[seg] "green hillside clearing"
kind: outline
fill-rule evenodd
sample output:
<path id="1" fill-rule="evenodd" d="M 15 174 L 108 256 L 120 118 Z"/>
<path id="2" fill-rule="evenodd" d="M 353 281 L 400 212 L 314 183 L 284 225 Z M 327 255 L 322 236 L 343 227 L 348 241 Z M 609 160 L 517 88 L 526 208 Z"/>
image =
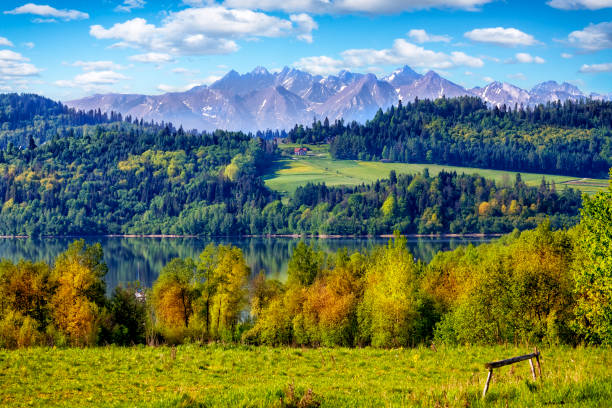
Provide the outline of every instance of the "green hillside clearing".
<path id="1" fill-rule="evenodd" d="M 517 172 L 430 164 L 400 163 L 377 162 L 350 160 L 335 160 L 330 157 L 327 145 L 303 145 L 310 149 L 306 156 L 292 156 L 293 149 L 302 145 L 290 144 L 284 144 L 279 146 L 286 154 L 275 162 L 270 173 L 265 178 L 265 182 L 268 187 L 274 190 L 285 193 L 292 193 L 299 186 L 303 186 L 309 182 L 318 183 L 325 183 L 330 186 L 345 185 L 354 185 L 373 182 L 379 179 L 387 178 L 391 170 L 395 170 L 399 174 L 412 174 L 421 173 L 427 168 L 432 176 L 443 170 L 469 174 L 476 174 L 500 182 L 513 183 Z M 608 187 L 608 179 L 592 179 L 533 173 L 521 173 L 522 179 L 529 185 L 540 185 L 543 176 L 549 182 L 554 181 L 559 189 L 568 186 L 589 194 L 593 194 Z"/>

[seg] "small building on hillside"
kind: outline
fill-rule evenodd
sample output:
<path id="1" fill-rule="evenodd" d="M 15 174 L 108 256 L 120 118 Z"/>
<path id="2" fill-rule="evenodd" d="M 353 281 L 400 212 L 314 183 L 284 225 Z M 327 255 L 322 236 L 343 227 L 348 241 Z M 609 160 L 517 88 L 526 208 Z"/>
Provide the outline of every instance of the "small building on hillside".
<path id="1" fill-rule="evenodd" d="M 307 154 L 308 148 L 304 147 L 299 147 L 294 148 L 294 155 L 300 156 L 304 156 Z"/>

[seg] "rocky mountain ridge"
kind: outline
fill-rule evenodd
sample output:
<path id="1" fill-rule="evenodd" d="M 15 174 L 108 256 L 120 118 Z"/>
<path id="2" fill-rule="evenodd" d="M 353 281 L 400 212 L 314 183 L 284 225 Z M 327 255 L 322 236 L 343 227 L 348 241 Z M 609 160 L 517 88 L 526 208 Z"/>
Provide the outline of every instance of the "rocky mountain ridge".
<path id="1" fill-rule="evenodd" d="M 530 90 L 525 90 L 508 83 L 493 82 L 483 87 L 467 89 L 442 77 L 432 70 L 422 75 L 405 66 L 382 78 L 369 74 L 354 73 L 347 71 L 325 77 L 287 67 L 281 71 L 272 73 L 260 66 L 245 75 L 232 70 L 209 86 L 197 86 L 185 92 L 168 93 L 159 95 L 117 94 L 95 95 L 77 100 L 64 102 L 68 106 L 83 110 L 100 109 L 104 112 L 113 111 L 148 121 L 170 122 L 188 129 L 211 130 L 220 129 L 249 131 L 271 129 L 288 129 L 297 124 L 310 124 L 314 118 L 363 122 L 372 117 L 379 108 L 385 109 L 401 100 L 405 102 L 420 99 L 434 99 L 442 97 L 478 96 L 491 105 L 528 106 L 555 101 L 578 100 L 589 98 L 611 100 L 612 95 L 585 94 L 572 84 L 549 81 L 538 84 Z"/>

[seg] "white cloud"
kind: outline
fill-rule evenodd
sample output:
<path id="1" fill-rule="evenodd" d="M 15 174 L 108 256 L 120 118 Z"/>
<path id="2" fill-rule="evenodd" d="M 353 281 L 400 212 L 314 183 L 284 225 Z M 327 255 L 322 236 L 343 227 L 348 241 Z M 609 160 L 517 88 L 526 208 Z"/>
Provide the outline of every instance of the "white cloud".
<path id="1" fill-rule="evenodd" d="M 182 0 L 182 4 L 183 3 L 186 5 L 194 7 L 200 7 L 214 3 L 214 0 Z"/>
<path id="2" fill-rule="evenodd" d="M 435 42 L 445 42 L 447 43 L 451 41 L 451 37 L 447 35 L 433 35 L 428 33 L 423 29 L 413 29 L 408 32 L 408 36 L 414 41 L 418 43 Z"/>
<path id="3" fill-rule="evenodd" d="M 172 69 L 172 72 L 176 74 L 187 75 L 196 75 L 200 73 L 200 71 L 196 70 L 192 70 L 185 68 L 180 67 Z"/>
<path id="4" fill-rule="evenodd" d="M 311 43 L 313 42 L 312 31 L 318 29 L 318 25 L 308 14 L 303 13 L 301 14 L 291 15 L 290 18 L 291 21 L 296 24 L 297 38 L 306 42 Z"/>
<path id="5" fill-rule="evenodd" d="M 29 3 L 9 11 L 5 11 L 4 14 L 29 14 L 51 18 L 58 18 L 66 21 L 84 19 L 89 19 L 89 14 L 77 10 L 73 10 L 61 9 L 63 10 L 56 9 L 48 5 L 40 5 Z M 39 22 L 44 22 L 44 20 L 40 20 Z"/>
<path id="6" fill-rule="evenodd" d="M 51 18 L 46 19 L 40 18 L 36 18 L 31 21 L 38 24 L 54 23 L 56 23 L 59 22 L 55 19 Z"/>
<path id="7" fill-rule="evenodd" d="M 130 56 L 129 58 L 131 61 L 147 63 L 161 63 L 172 62 L 173 58 L 171 55 L 163 53 L 150 52 L 148 53 L 141 54 Z"/>
<path id="8" fill-rule="evenodd" d="M 74 78 L 74 82 L 78 84 L 114 84 L 122 80 L 129 79 L 125 75 L 112 71 L 109 70 L 105 71 L 89 71 L 82 74 L 78 75 Z"/>
<path id="9" fill-rule="evenodd" d="M 567 53 L 561 53 L 561 57 L 565 59 L 569 59 L 573 57 L 573 54 Z"/>
<path id="10" fill-rule="evenodd" d="M 111 70 L 106 70 L 104 71 L 90 71 L 77 75 L 71 80 L 58 80 L 54 82 L 55 85 L 62 88 L 79 88 L 86 92 L 110 92 L 118 82 L 129 79 L 128 77 L 120 73 L 115 72 Z"/>
<path id="11" fill-rule="evenodd" d="M 193 82 L 182 86 L 180 86 L 161 84 L 158 85 L 157 89 L 163 92 L 184 92 L 189 90 L 197 86 L 208 85 L 220 79 L 222 76 L 211 75 L 197 82 Z"/>
<path id="12" fill-rule="evenodd" d="M 90 26 L 90 33 L 94 38 L 119 40 L 116 46 L 130 46 L 175 55 L 192 55 L 225 54 L 237 51 L 238 47 L 235 40 L 241 38 L 278 37 L 293 35 L 305 41 L 312 41 L 311 30 L 317 28 L 316 23 L 307 15 L 293 15 L 285 19 L 245 9 L 234 10 L 221 7 L 206 7 L 202 8 L 191 8 L 169 14 L 158 27 L 141 18 L 135 18 L 122 23 L 118 23 L 107 29 L 100 25 Z"/>
<path id="13" fill-rule="evenodd" d="M 590 65 L 586 64 L 582 65 L 582 66 L 579 71 L 582 73 L 595 73 L 608 72 L 612 72 L 612 63 L 603 63 L 599 64 L 594 64 Z"/>
<path id="14" fill-rule="evenodd" d="M 507 77 L 511 79 L 524 81 L 528 79 L 527 78 L 524 74 L 519 72 L 520 73 L 512 74 L 507 75 Z"/>
<path id="15" fill-rule="evenodd" d="M 200 83 L 192 83 L 182 86 L 176 86 L 163 84 L 159 84 L 157 88 L 159 90 L 163 92 L 171 93 L 178 92 L 184 92 L 202 84 Z"/>
<path id="16" fill-rule="evenodd" d="M 496 27 L 494 28 L 489 28 L 475 29 L 464 34 L 465 37 L 473 41 L 493 44 L 503 46 L 516 46 L 521 45 L 525 46 L 537 44 L 538 43 L 533 36 L 523 32 L 515 28 L 510 28 Z"/>
<path id="17" fill-rule="evenodd" d="M 4 37 L 0 37 L 0 46 L 8 46 L 12 47 L 13 45 L 13 43 L 6 38 Z"/>
<path id="18" fill-rule="evenodd" d="M 81 67 L 85 71 L 99 71 L 120 70 L 127 68 L 111 61 L 75 61 L 72 65 L 77 67 Z"/>
<path id="19" fill-rule="evenodd" d="M 612 21 L 610 22 L 604 22 L 597 24 L 591 24 L 582 30 L 574 31 L 570 33 L 567 40 L 569 44 L 575 47 L 591 52 L 612 48 Z"/>
<path id="20" fill-rule="evenodd" d="M 368 14 L 372 15 L 387 14 L 394 14 L 409 11 L 435 8 L 440 9 L 457 9 L 473 11 L 478 10 L 481 6 L 495 0 L 225 0 L 224 5 L 231 7 L 263 10 L 268 11 L 283 11 L 288 13 L 299 12 L 306 12 L 316 14 Z M 197 0 L 182 0 L 185 4 L 202 3 Z"/>
<path id="21" fill-rule="evenodd" d="M 118 5 L 115 9 L 115 11 L 129 12 L 133 9 L 138 8 L 143 8 L 147 1 L 143 0 L 124 0 L 124 2 L 120 5 Z"/>
<path id="22" fill-rule="evenodd" d="M 514 58 L 507 60 L 506 63 L 532 63 L 541 64 L 545 63 L 545 61 L 542 57 L 536 56 L 532 56 L 531 54 L 527 53 L 516 53 Z"/>
<path id="23" fill-rule="evenodd" d="M 316 74 L 324 75 L 333 74 L 343 69 L 350 69 L 391 65 L 409 65 L 416 68 L 441 69 L 446 69 L 458 66 L 480 67 L 484 65 L 482 59 L 470 56 L 462 52 L 455 51 L 450 53 L 436 52 L 411 43 L 403 39 L 396 39 L 390 49 L 350 49 L 341 53 L 341 59 L 335 59 L 327 56 L 305 57 L 292 64 L 297 68 Z"/>
<path id="24" fill-rule="evenodd" d="M 6 80 L 9 80 L 22 77 L 26 77 L 38 75 L 42 70 L 27 61 L 30 60 L 19 53 L 9 50 L 0 50 L 0 77 Z"/>
<path id="25" fill-rule="evenodd" d="M 343 61 L 324 56 L 316 56 L 312 57 L 303 57 L 292 65 L 297 68 L 311 73 L 315 75 L 330 75 L 339 72 L 340 70 L 348 68 Z"/>
<path id="26" fill-rule="evenodd" d="M 584 9 L 595 10 L 612 7 L 612 0 L 551 0 L 546 3 L 550 6 L 554 8 L 566 10 L 571 10 Z"/>
<path id="27" fill-rule="evenodd" d="M 493 78 L 489 76 L 486 76 L 482 78 L 483 81 L 487 83 L 490 83 L 495 81 L 494 78 Z"/>

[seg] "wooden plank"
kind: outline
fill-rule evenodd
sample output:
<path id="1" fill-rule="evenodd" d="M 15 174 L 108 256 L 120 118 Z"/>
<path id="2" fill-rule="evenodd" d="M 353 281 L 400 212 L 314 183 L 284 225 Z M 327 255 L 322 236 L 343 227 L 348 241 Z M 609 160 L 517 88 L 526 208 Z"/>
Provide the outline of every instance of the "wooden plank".
<path id="1" fill-rule="evenodd" d="M 538 374 L 541 379 L 542 377 L 542 370 L 541 372 L 540 358 L 539 360 L 540 354 L 536 346 L 534 349 L 534 353 L 536 354 L 536 362 L 538 370 Z"/>
<path id="2" fill-rule="evenodd" d="M 493 369 L 491 369 L 493 368 L 489 369 L 487 379 L 484 388 L 482 396 L 483 399 L 486 395 L 487 391 L 488 391 L 490 382 L 492 377 Z"/>
<path id="3" fill-rule="evenodd" d="M 529 354 L 525 355 L 497 361 L 491 362 L 485 364 L 485 368 L 489 369 L 496 368 L 522 361 L 527 360 L 535 357 L 540 354 L 538 353 L 539 354 L 532 353 L 534 354 Z"/>
<path id="4" fill-rule="evenodd" d="M 532 376 L 534 381 L 536 380 L 536 375 L 533 362 L 533 359 L 529 359 L 529 362 Z"/>

